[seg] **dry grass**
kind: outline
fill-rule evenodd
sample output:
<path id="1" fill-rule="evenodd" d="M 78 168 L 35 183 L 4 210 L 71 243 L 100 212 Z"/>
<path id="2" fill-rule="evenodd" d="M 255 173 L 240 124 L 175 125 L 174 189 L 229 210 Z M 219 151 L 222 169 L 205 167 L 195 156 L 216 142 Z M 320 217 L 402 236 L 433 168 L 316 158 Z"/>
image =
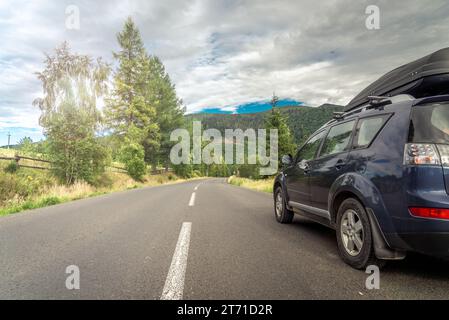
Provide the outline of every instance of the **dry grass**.
<path id="1" fill-rule="evenodd" d="M 39 191 L 28 197 L 13 197 L 0 207 L 0 216 L 14 213 L 30 209 L 34 209 L 65 202 L 120 191 L 139 188 L 147 186 L 154 186 L 185 181 L 170 173 L 151 176 L 147 176 L 142 182 L 137 182 L 125 174 L 109 172 L 104 174 L 103 179 L 103 185 L 97 186 L 93 186 L 85 182 L 78 182 L 70 186 L 62 185 L 55 183 L 42 187 Z"/>
<path id="2" fill-rule="evenodd" d="M 141 181 L 135 181 L 125 173 L 117 172 L 110 168 L 100 177 L 92 185 L 85 182 L 78 182 L 69 186 L 59 184 L 50 171 L 21 168 L 16 173 L 7 173 L 3 170 L 12 162 L 0 160 L 0 216 L 30 209 L 38 208 L 65 202 L 94 196 L 103 194 L 149 186 L 154 186 L 165 184 L 186 181 L 171 173 L 147 176 Z M 7 157 L 14 157 L 18 151 L 13 149 L 0 148 L 0 156 Z M 25 165 L 43 167 L 49 166 L 48 164 L 30 160 L 21 160 L 20 164 Z M 123 164 L 115 162 L 111 165 L 122 168 Z M 40 158 L 40 156 L 34 156 L 33 157 Z"/>
<path id="3" fill-rule="evenodd" d="M 54 185 L 48 188 L 44 193 L 45 195 L 53 197 L 73 199 L 78 199 L 86 197 L 95 192 L 95 188 L 89 184 L 85 182 L 77 182 L 74 184 L 69 186 L 63 185 Z"/>
<path id="4" fill-rule="evenodd" d="M 7 157 L 14 157 L 14 156 L 17 151 L 18 150 L 4 148 L 0 148 L 0 156 Z"/>
<path id="5" fill-rule="evenodd" d="M 254 190 L 268 193 L 272 193 L 273 191 L 273 185 L 274 179 L 272 178 L 256 180 L 246 178 L 242 178 L 234 176 L 232 176 L 228 178 L 228 183 L 238 186 Z"/>

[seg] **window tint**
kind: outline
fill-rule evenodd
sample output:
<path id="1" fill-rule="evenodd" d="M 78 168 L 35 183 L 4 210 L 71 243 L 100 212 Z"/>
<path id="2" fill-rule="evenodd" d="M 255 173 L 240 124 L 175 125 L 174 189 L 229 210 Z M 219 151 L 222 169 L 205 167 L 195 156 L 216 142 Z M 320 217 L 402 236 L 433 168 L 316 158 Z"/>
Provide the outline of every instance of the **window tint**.
<path id="1" fill-rule="evenodd" d="M 372 141 L 387 120 L 389 116 L 385 114 L 384 116 L 374 117 L 367 118 L 359 120 L 357 132 L 357 136 L 355 140 L 354 147 L 358 148 L 363 147 L 370 145 Z"/>
<path id="2" fill-rule="evenodd" d="M 449 141 L 449 104 L 430 104 L 432 105 L 419 106 L 413 107 L 409 135 L 409 142 L 426 143 L 443 143 L 447 144 Z"/>
<path id="3" fill-rule="evenodd" d="M 340 124 L 339 124 L 331 128 L 324 142 L 320 156 L 332 155 L 337 153 L 342 152 L 348 147 L 353 129 L 355 122 L 355 120 Z"/>
<path id="4" fill-rule="evenodd" d="M 308 140 L 308 141 L 299 151 L 296 157 L 296 161 L 298 162 L 304 160 L 308 161 L 313 159 L 321 143 L 323 137 L 325 133 L 325 131 L 321 131 L 321 132 L 317 134 Z"/>

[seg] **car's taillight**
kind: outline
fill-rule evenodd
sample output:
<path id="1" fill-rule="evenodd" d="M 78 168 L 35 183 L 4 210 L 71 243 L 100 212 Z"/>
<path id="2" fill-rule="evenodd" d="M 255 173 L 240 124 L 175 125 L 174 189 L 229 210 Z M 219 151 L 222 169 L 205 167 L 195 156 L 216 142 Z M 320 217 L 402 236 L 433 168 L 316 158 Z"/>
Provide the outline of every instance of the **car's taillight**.
<path id="1" fill-rule="evenodd" d="M 441 219 L 449 219 L 449 209 L 441 208 L 435 208 L 415 207 L 410 207 L 409 210 L 411 214 L 412 215 L 416 217 L 428 218 Z"/>
<path id="2" fill-rule="evenodd" d="M 437 165 L 441 164 L 441 160 L 435 145 L 433 144 L 409 143 L 405 145 L 404 156 L 404 165 Z"/>
<path id="3" fill-rule="evenodd" d="M 445 167 L 449 167 L 449 145 L 439 144 L 437 144 L 438 151 L 440 156 L 442 165 Z"/>

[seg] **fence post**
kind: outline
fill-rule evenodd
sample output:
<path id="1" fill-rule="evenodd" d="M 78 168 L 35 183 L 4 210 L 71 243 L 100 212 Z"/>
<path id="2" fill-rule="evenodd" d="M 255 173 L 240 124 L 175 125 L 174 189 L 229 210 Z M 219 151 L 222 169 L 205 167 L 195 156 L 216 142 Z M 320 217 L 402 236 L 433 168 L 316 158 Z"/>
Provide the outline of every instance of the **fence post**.
<path id="1" fill-rule="evenodd" d="M 20 156 L 16 153 L 14 159 L 15 157 L 15 161 L 18 167 L 19 167 Z"/>

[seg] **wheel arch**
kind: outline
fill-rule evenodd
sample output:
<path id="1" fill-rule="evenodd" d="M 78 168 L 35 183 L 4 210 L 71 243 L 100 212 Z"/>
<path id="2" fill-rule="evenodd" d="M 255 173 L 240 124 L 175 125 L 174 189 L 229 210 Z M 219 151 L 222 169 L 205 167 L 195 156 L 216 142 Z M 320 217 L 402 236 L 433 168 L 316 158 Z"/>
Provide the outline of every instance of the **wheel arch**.
<path id="1" fill-rule="evenodd" d="M 276 189 L 279 187 L 281 187 L 282 188 L 287 199 L 288 199 L 288 196 L 285 183 L 285 177 L 283 173 L 281 171 L 276 177 L 273 184 L 273 197 L 274 197 Z"/>
<path id="2" fill-rule="evenodd" d="M 405 252 L 395 250 L 390 247 L 386 230 L 394 230 L 391 218 L 385 206 L 380 193 L 374 184 L 369 180 L 361 175 L 353 174 L 347 174 L 337 179 L 332 186 L 329 195 L 329 211 L 333 225 L 337 225 L 336 221 L 339 207 L 343 201 L 349 198 L 353 198 L 360 202 L 365 208 L 369 217 L 375 245 L 376 256 L 381 259 L 389 259 L 393 260 L 405 258 Z"/>
<path id="3" fill-rule="evenodd" d="M 365 207 L 366 207 L 365 203 L 362 201 L 361 197 L 357 195 L 354 191 L 350 190 L 342 190 L 336 194 L 330 206 L 330 210 L 329 211 L 331 216 L 331 220 L 335 225 L 338 212 L 338 210 L 340 206 L 343 202 L 344 201 L 349 198 L 353 198 L 358 201 Z"/>
<path id="4" fill-rule="evenodd" d="M 331 220 L 335 222 L 339 206 L 347 197 L 352 197 L 358 200 L 365 208 L 369 208 L 374 211 L 376 218 L 379 222 L 382 228 L 388 231 L 392 230 L 392 226 L 391 217 L 390 217 L 383 201 L 383 197 L 375 185 L 367 178 L 359 174 L 353 173 L 348 173 L 341 176 L 335 180 L 330 189 L 328 197 L 328 210 L 331 215 Z"/>

